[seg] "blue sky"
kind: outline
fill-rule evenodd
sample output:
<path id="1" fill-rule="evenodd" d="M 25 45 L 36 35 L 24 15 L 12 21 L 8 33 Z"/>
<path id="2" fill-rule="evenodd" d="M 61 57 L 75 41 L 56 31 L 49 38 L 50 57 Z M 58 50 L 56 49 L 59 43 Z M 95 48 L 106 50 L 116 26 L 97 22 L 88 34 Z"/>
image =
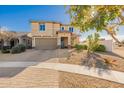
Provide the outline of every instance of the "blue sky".
<path id="1" fill-rule="evenodd" d="M 40 20 L 55 21 L 60 22 L 66 24 L 70 23 L 70 18 L 68 14 L 67 15 L 66 10 L 64 6 L 56 5 L 51 5 L 53 6 L 47 5 L 43 5 L 39 6 L 37 5 L 33 6 L 29 5 L 21 6 L 17 5 L 17 6 L 10 5 L 6 6 L 4 5 L 0 5 L 0 26 L 7 27 L 9 30 L 23 32 L 30 32 L 31 30 L 31 26 L 29 22 L 31 20 Z M 117 37 L 122 40 L 123 38 L 124 40 L 124 26 L 119 28 L 118 36 Z M 103 37 L 107 39 L 109 39 L 110 38 L 104 30 L 101 34 L 101 37 Z M 82 36 L 81 38 L 83 39 L 88 36 L 88 35 L 92 33 L 92 31 L 91 31 L 87 33 L 83 33 L 81 34 Z"/>
<path id="2" fill-rule="evenodd" d="M 69 15 L 65 13 L 66 11 L 64 6 L 47 6 L 43 5 L 39 6 L 31 6 L 27 5 L 29 6 L 0 6 L 0 26 L 4 26 L 11 30 L 18 31 L 30 31 L 31 27 L 30 28 L 29 20 L 43 20 L 56 21 L 60 22 L 65 23 L 65 24 L 70 22 L 69 17 Z"/>

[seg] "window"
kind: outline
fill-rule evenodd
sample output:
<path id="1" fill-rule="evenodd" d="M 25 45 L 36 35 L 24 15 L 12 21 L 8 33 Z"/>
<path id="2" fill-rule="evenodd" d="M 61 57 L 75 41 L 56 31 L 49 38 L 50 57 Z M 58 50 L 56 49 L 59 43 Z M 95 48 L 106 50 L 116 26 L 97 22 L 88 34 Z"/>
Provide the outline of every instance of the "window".
<path id="1" fill-rule="evenodd" d="M 26 39 L 23 39 L 23 43 L 25 44 L 26 43 Z"/>
<path id="2" fill-rule="evenodd" d="M 72 28 L 72 33 L 73 31 L 73 26 Z"/>
<path id="3" fill-rule="evenodd" d="M 69 27 L 69 31 L 71 32 L 71 27 Z"/>
<path id="4" fill-rule="evenodd" d="M 69 27 L 69 31 L 72 32 L 73 32 L 73 27 Z"/>
<path id="5" fill-rule="evenodd" d="M 61 27 L 61 31 L 64 31 L 64 27 Z"/>
<path id="6" fill-rule="evenodd" d="M 45 31 L 45 24 L 40 24 L 40 31 Z"/>

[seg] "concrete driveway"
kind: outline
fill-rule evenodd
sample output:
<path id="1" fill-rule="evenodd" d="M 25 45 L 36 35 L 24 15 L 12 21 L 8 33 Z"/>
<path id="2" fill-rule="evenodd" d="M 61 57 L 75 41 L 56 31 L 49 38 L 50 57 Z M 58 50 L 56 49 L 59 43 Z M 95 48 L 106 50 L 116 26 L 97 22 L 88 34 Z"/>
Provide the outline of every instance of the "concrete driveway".
<path id="1" fill-rule="evenodd" d="M 25 52 L 18 54 L 4 54 L 0 53 L 0 62 L 5 62 L 3 61 L 12 62 L 42 62 L 50 59 L 53 58 L 66 57 L 68 54 L 68 50 L 66 49 L 61 49 L 63 50 L 58 49 L 54 50 L 40 50 L 30 49 Z"/>
<path id="2" fill-rule="evenodd" d="M 49 60 L 58 58 L 58 50 L 42 50 L 28 49 L 30 50 L 25 50 L 27 51 L 22 53 L 16 54 L 4 54 L 0 53 L 0 77 L 12 77 L 23 71 L 24 69 L 30 67 L 30 66 L 34 66 L 42 62 L 46 62 L 47 60 L 49 63 Z M 54 60 L 52 61 L 56 61 L 58 60 Z"/>
<path id="3" fill-rule="evenodd" d="M 64 49 L 60 50 L 62 49 L 50 50 L 39 50 L 32 49 L 28 50 L 25 52 L 18 54 L 2 54 L 1 52 L 0 57 L 0 76 L 3 76 L 4 74 L 6 75 L 5 76 L 9 74 L 9 73 L 13 75 L 13 73 L 16 73 L 20 72 L 20 68 L 26 68 L 30 66 L 34 66 L 39 64 L 43 62 L 47 63 L 46 62 L 54 63 L 58 62 L 57 63 L 59 62 L 59 58 L 61 57 L 63 58 L 64 56 L 64 58 L 68 56 L 69 53 L 67 49 Z M 19 67 L 19 72 L 18 70 Z M 17 68 L 17 72 L 16 71 Z M 4 73 L 8 73 L 6 74 Z"/>
<path id="4" fill-rule="evenodd" d="M 59 58 L 66 58 L 69 54 L 68 50 L 67 49 L 63 49 L 49 50 L 39 50 L 31 49 L 29 50 L 28 50 L 25 52 L 18 54 L 2 54 L 1 52 L 0 57 L 0 69 L 2 68 L 3 70 L 3 67 L 5 71 L 6 69 L 4 68 L 7 68 L 8 69 L 9 67 L 9 70 L 6 72 L 10 71 L 10 67 L 11 68 L 21 68 L 19 67 L 24 68 L 31 66 L 34 66 L 43 62 L 48 62 L 52 63 L 50 62 L 56 63 L 56 62 L 58 63 L 59 62 Z M 1 70 L 2 72 L 0 72 L 1 73 L 3 73 L 3 71 Z M 13 72 L 13 69 L 12 70 Z"/>
<path id="5" fill-rule="evenodd" d="M 68 53 L 68 49 L 46 50 L 40 50 L 30 49 L 23 53 L 17 54 L 4 54 L 0 53 L 0 87 L 58 87 L 58 81 L 59 83 L 58 74 L 59 76 L 58 71 L 52 70 L 47 69 L 33 68 L 30 66 L 35 66 L 43 62 L 58 62 L 57 58 L 58 59 L 60 57 L 67 57 L 69 52 Z"/>
<path id="6" fill-rule="evenodd" d="M 28 50 L 25 52 L 17 54 L 0 54 L 0 61 L 3 62 L 1 61 L 5 61 L 9 62 L 7 61 L 12 62 L 39 62 L 44 61 L 48 59 L 53 57 L 57 57 L 56 52 L 56 50 L 48 50 L 50 51 L 46 50 L 38 50 L 30 49 L 32 50 Z"/>

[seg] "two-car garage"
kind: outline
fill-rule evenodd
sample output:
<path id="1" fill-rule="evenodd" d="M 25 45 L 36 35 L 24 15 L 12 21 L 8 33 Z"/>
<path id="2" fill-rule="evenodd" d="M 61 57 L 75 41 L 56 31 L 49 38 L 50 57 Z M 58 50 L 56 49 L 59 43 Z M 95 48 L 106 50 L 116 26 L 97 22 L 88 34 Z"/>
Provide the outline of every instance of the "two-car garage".
<path id="1" fill-rule="evenodd" d="M 57 38 L 35 38 L 35 48 L 38 49 L 56 49 L 57 47 Z"/>

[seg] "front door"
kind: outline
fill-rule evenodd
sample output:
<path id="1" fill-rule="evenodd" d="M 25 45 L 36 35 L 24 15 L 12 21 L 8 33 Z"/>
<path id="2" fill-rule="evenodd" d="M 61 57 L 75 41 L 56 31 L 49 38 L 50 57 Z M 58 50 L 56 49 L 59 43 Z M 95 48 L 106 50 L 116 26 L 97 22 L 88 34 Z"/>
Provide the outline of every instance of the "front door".
<path id="1" fill-rule="evenodd" d="M 61 48 L 64 48 L 64 38 L 61 38 Z"/>
<path id="2" fill-rule="evenodd" d="M 10 42 L 10 46 L 11 48 L 14 47 L 15 43 L 14 44 L 14 40 L 13 38 Z"/>
<path id="3" fill-rule="evenodd" d="M 67 48 L 68 46 L 68 37 L 61 37 L 61 48 Z"/>

